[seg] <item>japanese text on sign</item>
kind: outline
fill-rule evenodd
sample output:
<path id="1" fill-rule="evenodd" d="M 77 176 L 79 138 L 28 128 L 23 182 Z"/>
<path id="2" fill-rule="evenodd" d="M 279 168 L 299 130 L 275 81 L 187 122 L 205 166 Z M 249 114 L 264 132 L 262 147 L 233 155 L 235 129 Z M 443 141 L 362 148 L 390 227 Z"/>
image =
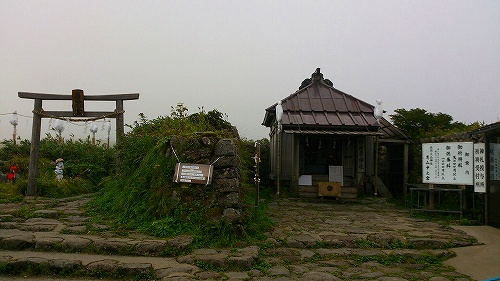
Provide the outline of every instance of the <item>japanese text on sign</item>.
<path id="1" fill-rule="evenodd" d="M 211 184 L 213 167 L 212 165 L 195 164 L 177 163 L 175 168 L 174 177 L 174 182 L 178 182 L 198 184 Z"/>
<path id="2" fill-rule="evenodd" d="M 358 169 L 358 173 L 364 173 L 365 171 L 365 143 L 363 139 L 359 139 L 361 140 L 358 140 L 357 154 L 358 156 L 357 161 Z"/>
<path id="3" fill-rule="evenodd" d="M 500 180 L 500 143 L 490 143 L 489 146 L 489 155 L 490 159 L 489 163 L 490 169 L 490 179 L 493 180 Z"/>
<path id="4" fill-rule="evenodd" d="M 475 143 L 474 146 L 474 192 L 479 192 L 483 193 L 486 192 L 486 158 L 485 143 Z"/>
<path id="5" fill-rule="evenodd" d="M 454 142 L 452 143 L 426 143 L 422 144 L 422 161 L 423 183 L 447 184 L 468 185 L 473 185 L 473 142 Z"/>

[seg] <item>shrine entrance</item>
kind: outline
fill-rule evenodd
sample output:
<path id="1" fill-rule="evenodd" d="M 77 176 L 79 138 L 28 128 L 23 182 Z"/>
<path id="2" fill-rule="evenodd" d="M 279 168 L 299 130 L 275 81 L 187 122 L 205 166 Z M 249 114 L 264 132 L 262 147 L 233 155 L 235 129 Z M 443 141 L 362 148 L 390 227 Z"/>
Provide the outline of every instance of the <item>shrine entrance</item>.
<path id="1" fill-rule="evenodd" d="M 18 92 L 18 98 L 34 99 L 33 122 L 30 155 L 29 174 L 28 179 L 27 196 L 35 196 L 36 194 L 40 140 L 41 126 L 41 118 L 51 118 L 67 120 L 76 122 L 79 121 L 92 121 L 107 118 L 116 118 L 116 141 L 119 142 L 121 137 L 124 133 L 123 100 L 134 100 L 139 98 L 139 93 L 127 94 L 97 95 L 85 96 L 83 90 L 77 89 L 73 89 L 71 95 L 52 94 L 36 93 Z M 116 107 L 114 111 L 110 112 L 102 112 L 94 111 L 84 112 L 84 100 L 99 101 L 116 101 Z M 43 111 L 42 104 L 43 100 L 72 100 L 72 111 Z M 81 119 L 74 119 L 79 116 Z"/>

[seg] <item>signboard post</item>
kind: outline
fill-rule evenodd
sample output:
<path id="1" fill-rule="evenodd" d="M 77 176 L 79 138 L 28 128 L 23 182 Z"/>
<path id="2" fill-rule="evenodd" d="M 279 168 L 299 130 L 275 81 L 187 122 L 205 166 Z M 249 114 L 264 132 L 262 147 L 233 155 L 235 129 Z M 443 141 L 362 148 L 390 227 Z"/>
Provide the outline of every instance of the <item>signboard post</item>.
<path id="1" fill-rule="evenodd" d="M 212 179 L 213 165 L 197 164 L 177 163 L 175 167 L 174 178 L 174 182 L 188 183 L 199 184 L 203 184 L 207 185 L 211 183 Z"/>

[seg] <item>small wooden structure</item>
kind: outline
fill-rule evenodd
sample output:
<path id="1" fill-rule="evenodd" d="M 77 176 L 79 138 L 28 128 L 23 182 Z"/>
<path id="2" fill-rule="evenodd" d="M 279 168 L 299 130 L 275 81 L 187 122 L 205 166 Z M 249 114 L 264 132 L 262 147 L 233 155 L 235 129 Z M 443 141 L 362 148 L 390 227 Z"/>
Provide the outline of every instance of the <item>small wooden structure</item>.
<path id="1" fill-rule="evenodd" d="M 480 141 L 485 143 L 486 151 L 486 189 L 484 201 L 485 223 L 494 227 L 500 228 L 500 122 L 496 122 L 482 127 L 472 131 L 469 133 L 472 137 L 480 139 Z"/>
<path id="2" fill-rule="evenodd" d="M 34 99 L 33 121 L 32 132 L 30 156 L 29 173 L 28 179 L 27 196 L 32 196 L 36 195 L 36 189 L 38 170 L 39 151 L 41 127 L 41 118 L 82 117 L 87 119 L 69 119 L 75 121 L 84 121 L 95 120 L 105 118 L 116 118 L 116 138 L 118 143 L 120 138 L 124 133 L 123 100 L 134 100 L 139 98 L 139 93 L 128 94 L 96 95 L 84 96 L 83 90 L 77 89 L 73 89 L 71 95 L 36 93 L 18 92 L 18 98 Z M 110 112 L 84 112 L 84 100 L 103 101 L 116 101 L 116 107 L 114 111 Z M 42 100 L 72 100 L 72 111 L 43 111 L 42 104 Z"/>
<path id="3" fill-rule="evenodd" d="M 281 182 L 304 197 L 331 196 L 339 196 L 343 198 L 354 199 L 359 195 L 377 193 L 390 198 L 392 193 L 403 193 L 407 179 L 408 139 L 396 128 L 382 117 L 378 122 L 374 115 L 375 107 L 335 88 L 330 80 L 324 79 L 319 67 L 310 78 L 304 80 L 298 91 L 266 109 L 263 125 L 270 128 L 271 162 L 271 177 L 276 180 L 278 193 Z M 391 153 L 393 171 L 397 180 L 391 183 L 394 187 L 386 187 L 377 176 L 375 151 L 379 143 L 387 146 Z M 282 106 L 282 115 L 280 124 L 276 108 Z"/>

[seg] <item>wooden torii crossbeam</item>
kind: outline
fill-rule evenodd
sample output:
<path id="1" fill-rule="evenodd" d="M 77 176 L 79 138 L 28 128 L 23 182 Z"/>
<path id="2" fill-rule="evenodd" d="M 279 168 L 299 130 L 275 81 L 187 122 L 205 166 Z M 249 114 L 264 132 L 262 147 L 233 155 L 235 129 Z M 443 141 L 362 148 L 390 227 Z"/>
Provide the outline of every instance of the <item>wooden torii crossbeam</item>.
<path id="1" fill-rule="evenodd" d="M 78 121 L 102 119 L 103 117 L 110 118 L 116 118 L 116 139 L 118 143 L 121 137 L 124 133 L 123 101 L 139 99 L 139 93 L 126 94 L 96 95 L 85 96 L 82 89 L 73 89 L 71 95 L 36 93 L 18 92 L 18 98 L 34 99 L 33 121 L 32 132 L 30 156 L 29 173 L 28 179 L 27 196 L 35 196 L 36 192 L 38 169 L 39 150 L 40 144 L 41 122 L 41 118 L 83 117 L 87 119 Z M 84 112 L 84 100 L 101 101 L 116 101 L 116 106 L 115 111 L 109 112 Z M 72 105 L 73 111 L 44 111 L 42 108 L 42 100 L 72 100 Z"/>

